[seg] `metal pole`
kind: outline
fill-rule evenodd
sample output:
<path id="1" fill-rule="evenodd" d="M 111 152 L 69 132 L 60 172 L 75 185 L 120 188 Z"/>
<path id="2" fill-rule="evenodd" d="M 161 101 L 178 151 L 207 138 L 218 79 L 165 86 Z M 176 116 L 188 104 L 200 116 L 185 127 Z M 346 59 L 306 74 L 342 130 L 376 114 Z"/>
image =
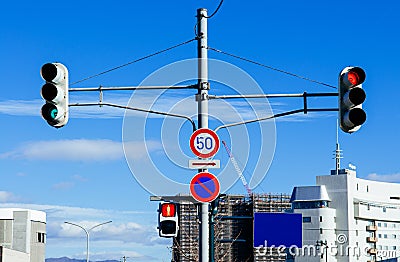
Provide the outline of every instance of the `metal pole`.
<path id="1" fill-rule="evenodd" d="M 208 78 L 207 33 L 207 10 L 202 8 L 197 10 L 198 44 L 198 93 L 197 97 L 198 103 L 198 128 L 208 128 L 208 91 L 209 87 Z M 209 203 L 200 203 L 200 212 L 199 216 L 200 220 L 199 262 L 205 262 L 209 261 L 209 218 L 208 214 L 209 208 Z M 208 171 L 206 169 L 198 171 Z"/>

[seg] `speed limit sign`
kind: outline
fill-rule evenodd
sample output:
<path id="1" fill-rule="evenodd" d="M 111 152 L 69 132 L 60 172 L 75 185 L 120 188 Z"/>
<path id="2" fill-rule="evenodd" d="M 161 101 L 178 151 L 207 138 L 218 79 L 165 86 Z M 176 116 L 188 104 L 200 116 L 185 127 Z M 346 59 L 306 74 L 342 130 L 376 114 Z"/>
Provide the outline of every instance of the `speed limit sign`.
<path id="1" fill-rule="evenodd" d="M 217 135 L 214 131 L 207 128 L 202 128 L 197 130 L 191 135 L 190 140 L 190 147 L 193 153 L 197 156 L 201 158 L 209 158 L 215 155 L 218 151 L 220 143 L 219 139 Z"/>

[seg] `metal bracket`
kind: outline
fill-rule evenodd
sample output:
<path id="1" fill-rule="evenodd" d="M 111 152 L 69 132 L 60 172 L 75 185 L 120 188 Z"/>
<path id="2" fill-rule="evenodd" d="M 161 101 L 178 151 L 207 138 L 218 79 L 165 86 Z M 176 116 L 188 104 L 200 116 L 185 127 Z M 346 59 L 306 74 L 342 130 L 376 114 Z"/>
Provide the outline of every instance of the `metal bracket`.
<path id="1" fill-rule="evenodd" d="M 201 82 L 199 88 L 201 90 L 210 90 L 210 83 L 208 82 Z"/>
<path id="2" fill-rule="evenodd" d="M 102 107 L 103 97 L 103 92 L 101 84 L 99 87 L 99 107 Z"/>
<path id="3" fill-rule="evenodd" d="M 200 94 L 196 94 L 195 97 L 195 101 L 202 101 L 209 100 L 209 95 L 204 93 Z"/>

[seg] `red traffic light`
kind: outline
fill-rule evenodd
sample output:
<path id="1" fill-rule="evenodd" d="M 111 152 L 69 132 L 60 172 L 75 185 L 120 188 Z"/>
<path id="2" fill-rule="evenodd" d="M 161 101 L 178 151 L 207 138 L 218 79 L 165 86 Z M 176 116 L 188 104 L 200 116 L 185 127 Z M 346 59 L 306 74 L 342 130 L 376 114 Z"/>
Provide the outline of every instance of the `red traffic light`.
<path id="1" fill-rule="evenodd" d="M 161 206 L 161 215 L 164 217 L 174 217 L 176 212 L 176 208 L 175 204 L 171 203 L 163 203 Z"/>
<path id="2" fill-rule="evenodd" d="M 362 69 L 358 67 L 353 67 L 349 69 L 348 68 L 347 72 L 343 73 L 342 83 L 346 86 L 343 87 L 348 88 L 352 88 L 361 84 L 365 81 L 366 75 L 363 69 Z"/>
<path id="3" fill-rule="evenodd" d="M 349 73 L 348 71 L 347 77 L 349 82 L 353 85 L 358 85 L 360 77 L 359 76 L 356 72 L 354 72 L 350 71 Z"/>

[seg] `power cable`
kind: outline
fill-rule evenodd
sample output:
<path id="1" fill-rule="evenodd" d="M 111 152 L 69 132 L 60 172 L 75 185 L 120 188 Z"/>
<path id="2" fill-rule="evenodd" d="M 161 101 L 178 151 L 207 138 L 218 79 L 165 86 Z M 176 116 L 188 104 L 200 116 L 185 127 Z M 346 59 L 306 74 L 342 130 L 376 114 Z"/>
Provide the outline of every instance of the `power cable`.
<path id="1" fill-rule="evenodd" d="M 195 38 L 192 39 L 173 46 L 159 51 L 143 57 L 137 59 L 113 68 L 107 70 L 91 76 L 85 78 L 74 82 L 69 85 L 74 85 L 78 83 L 80 83 L 99 76 L 110 72 L 121 68 L 132 64 L 146 59 L 157 55 L 171 50 L 189 43 L 197 39 Z"/>
<path id="2" fill-rule="evenodd" d="M 214 12 L 209 16 L 203 16 L 208 19 L 213 17 L 219 10 L 224 0 L 221 0 L 218 6 Z"/>
<path id="3" fill-rule="evenodd" d="M 270 66 L 251 60 L 243 57 L 228 53 L 211 47 L 207 47 L 207 49 L 223 54 L 229 56 L 245 61 L 251 63 L 270 69 L 278 72 L 286 74 L 292 76 L 308 81 L 322 85 L 336 89 L 338 87 L 328 84 L 315 80 L 302 76 L 286 71 Z"/>

